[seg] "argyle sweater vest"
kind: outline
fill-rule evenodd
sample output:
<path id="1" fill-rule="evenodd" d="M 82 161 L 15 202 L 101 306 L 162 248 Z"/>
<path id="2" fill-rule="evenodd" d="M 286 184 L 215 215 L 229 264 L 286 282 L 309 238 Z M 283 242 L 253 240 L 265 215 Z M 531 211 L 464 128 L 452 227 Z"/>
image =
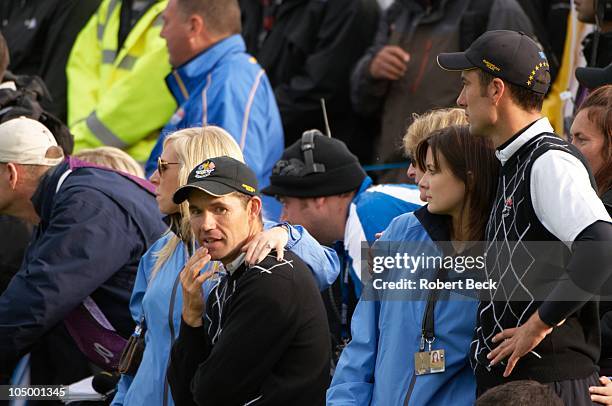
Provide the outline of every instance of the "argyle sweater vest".
<path id="1" fill-rule="evenodd" d="M 530 379 L 545 383 L 549 382 L 583 378 L 594 372 L 600 349 L 598 307 L 596 302 L 589 302 L 567 319 L 563 325 L 554 329 L 534 350 L 521 358 L 509 378 L 502 377 L 506 362 L 490 367 L 486 356 L 496 345 L 490 340 L 504 329 L 517 327 L 525 323 L 537 309 L 555 284 L 556 278 L 563 277 L 570 252 L 566 245 L 547 230 L 537 217 L 531 201 L 531 170 L 535 160 L 547 151 L 558 150 L 572 154 L 588 168 L 584 159 L 576 148 L 553 134 L 543 133 L 530 140 L 515 152 L 501 169 L 495 202 L 486 229 L 486 262 L 485 277 L 497 282 L 497 290 L 484 294 L 479 305 L 475 335 L 470 348 L 470 360 L 476 375 L 479 388 L 493 387 L 509 380 Z M 560 174 L 550 174 L 550 181 L 554 181 Z"/>

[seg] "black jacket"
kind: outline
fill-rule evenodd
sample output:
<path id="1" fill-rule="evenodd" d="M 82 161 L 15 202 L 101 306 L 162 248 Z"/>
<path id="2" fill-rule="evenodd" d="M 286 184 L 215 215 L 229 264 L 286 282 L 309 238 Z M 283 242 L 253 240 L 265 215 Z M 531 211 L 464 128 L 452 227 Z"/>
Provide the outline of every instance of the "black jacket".
<path id="1" fill-rule="evenodd" d="M 237 405 L 273 405 L 312 406 L 325 404 L 325 391 L 329 384 L 329 332 L 322 300 L 311 274 L 305 264 L 291 252 L 286 252 L 284 261 L 280 264 L 272 254 L 252 268 L 246 268 L 244 263 L 212 290 L 206 303 L 206 315 L 203 327 L 193 328 L 182 322 L 179 336 L 172 349 L 168 375 L 174 401 L 177 406 L 199 404 L 228 406 Z"/>
<path id="2" fill-rule="evenodd" d="M 67 60 L 73 44 L 78 34 L 89 18 L 98 7 L 102 0 L 11 0 L 0 2 L 0 29 L 7 42 L 10 52 L 10 62 L 9 69 L 14 73 L 20 75 L 37 75 L 44 80 L 53 97 L 53 103 L 44 105 L 44 108 L 65 122 L 66 118 L 66 76 L 65 71 Z"/>
<path id="3" fill-rule="evenodd" d="M 320 99 L 325 98 L 333 137 L 343 140 L 362 161 L 368 161 L 371 155 L 373 135 L 367 121 L 355 114 L 350 104 L 349 93 L 349 77 L 353 66 L 373 40 L 377 25 L 379 12 L 376 0 L 284 0 L 273 12 L 275 19 L 271 30 L 266 36 L 262 24 L 264 11 L 260 1 L 241 0 L 243 32 L 248 52 L 255 56 L 265 70 L 274 89 L 282 118 L 285 134 L 286 146 L 299 139 L 304 131 L 312 128 L 325 129 Z"/>

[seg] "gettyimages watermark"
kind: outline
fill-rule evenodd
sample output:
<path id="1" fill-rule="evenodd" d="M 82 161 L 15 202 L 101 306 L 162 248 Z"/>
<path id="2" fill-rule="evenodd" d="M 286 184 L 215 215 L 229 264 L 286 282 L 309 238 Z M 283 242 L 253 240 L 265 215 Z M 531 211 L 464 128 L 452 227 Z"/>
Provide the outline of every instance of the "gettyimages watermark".
<path id="1" fill-rule="evenodd" d="M 467 300 L 516 301 L 579 301 L 595 299 L 612 300 L 612 264 L 606 264 L 593 273 L 592 264 L 571 262 L 571 243 L 555 242 L 530 242 L 512 241 L 451 243 L 447 242 L 415 241 L 406 242 L 378 241 L 370 247 L 366 242 L 362 244 L 361 256 L 358 260 L 360 266 L 353 269 L 361 279 L 363 300 L 425 300 L 435 290 L 438 300 Z M 588 242 L 587 250 L 612 249 L 610 242 Z"/>

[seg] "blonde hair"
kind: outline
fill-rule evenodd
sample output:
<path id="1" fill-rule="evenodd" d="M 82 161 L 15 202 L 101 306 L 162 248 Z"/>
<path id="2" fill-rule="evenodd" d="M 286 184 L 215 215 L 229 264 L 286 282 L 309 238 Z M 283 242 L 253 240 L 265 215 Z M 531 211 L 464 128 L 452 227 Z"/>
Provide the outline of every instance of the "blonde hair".
<path id="1" fill-rule="evenodd" d="M 468 124 L 464 109 L 458 108 L 447 108 L 432 110 L 421 115 L 413 113 L 413 122 L 408 128 L 403 138 L 403 146 L 405 155 L 411 157 L 415 157 L 416 149 L 419 143 L 425 140 L 435 131 L 454 125 L 466 125 Z"/>
<path id="2" fill-rule="evenodd" d="M 222 156 L 229 156 L 244 163 L 244 159 L 241 149 L 231 135 L 222 128 L 214 126 L 205 126 L 180 130 L 168 136 L 163 143 L 164 149 L 169 143 L 173 143 L 179 165 L 178 182 L 179 187 L 186 185 L 190 171 L 206 159 Z M 172 255 L 179 243 L 184 242 L 191 245 L 195 240 L 190 228 L 188 203 L 184 202 L 179 205 L 180 219 L 180 224 L 175 224 L 179 230 L 179 235 L 173 235 L 161 249 L 155 253 L 156 261 L 152 273 L 152 279 L 162 266 Z"/>
<path id="3" fill-rule="evenodd" d="M 143 168 L 139 165 L 137 161 L 125 152 L 117 148 L 109 146 L 103 146 L 95 148 L 82 150 L 72 156 L 84 161 L 117 170 L 142 178 L 144 178 L 144 173 Z"/>

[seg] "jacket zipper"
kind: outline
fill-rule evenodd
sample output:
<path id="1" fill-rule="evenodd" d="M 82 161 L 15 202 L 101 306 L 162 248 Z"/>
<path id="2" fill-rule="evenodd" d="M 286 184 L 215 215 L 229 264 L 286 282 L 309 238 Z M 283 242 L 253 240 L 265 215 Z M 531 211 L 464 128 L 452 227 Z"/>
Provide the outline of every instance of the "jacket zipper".
<path id="1" fill-rule="evenodd" d="M 416 376 L 415 372 L 413 372 L 411 378 L 408 390 L 407 391 L 405 399 L 403 404 L 404 406 L 408 406 L 415 384 L 416 380 Z"/>
<path id="2" fill-rule="evenodd" d="M 171 296 L 168 316 L 168 320 L 170 331 L 170 349 L 173 345 L 175 340 L 175 335 L 173 318 L 173 314 L 177 290 L 180 279 L 180 272 L 176 277 L 173 287 Z M 168 406 L 169 384 L 166 371 L 164 382 L 163 399 L 163 406 Z M 166 367 L 167 372 L 170 360 L 169 356 Z"/>

